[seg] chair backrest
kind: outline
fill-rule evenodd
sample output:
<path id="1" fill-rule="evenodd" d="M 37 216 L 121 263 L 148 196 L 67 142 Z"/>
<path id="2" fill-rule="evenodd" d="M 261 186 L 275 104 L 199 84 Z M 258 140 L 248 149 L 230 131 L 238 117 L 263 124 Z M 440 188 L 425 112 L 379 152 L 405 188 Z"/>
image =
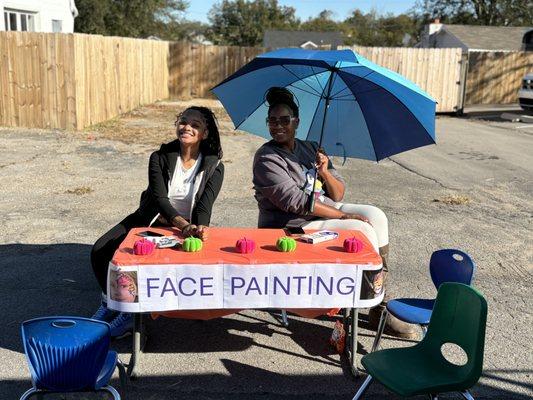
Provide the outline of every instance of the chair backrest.
<path id="1" fill-rule="evenodd" d="M 446 359 L 442 353 L 442 344 L 450 343 L 460 346 L 466 354 L 467 360 L 464 365 L 456 365 L 446 361 L 450 368 L 457 368 L 456 376 L 460 376 L 465 389 L 473 386 L 478 381 L 482 371 L 487 313 L 487 304 L 483 295 L 469 285 L 448 282 L 441 285 L 439 289 L 426 335 L 420 344 L 426 347 L 429 357 L 436 359 L 440 356 L 442 361 Z"/>
<path id="2" fill-rule="evenodd" d="M 445 282 L 455 282 L 470 285 L 473 279 L 475 268 L 475 264 L 469 255 L 462 251 L 455 249 L 441 249 L 433 253 L 430 260 L 430 274 L 433 282 L 436 288 L 439 289 L 440 285 Z"/>
<path id="3" fill-rule="evenodd" d="M 109 349 L 110 337 L 110 328 L 108 323 L 80 317 L 62 317 L 37 318 L 23 322 L 21 328 L 24 347 L 34 385 L 39 389 L 62 392 L 90 390 L 94 389 L 96 381 L 105 361 Z"/>

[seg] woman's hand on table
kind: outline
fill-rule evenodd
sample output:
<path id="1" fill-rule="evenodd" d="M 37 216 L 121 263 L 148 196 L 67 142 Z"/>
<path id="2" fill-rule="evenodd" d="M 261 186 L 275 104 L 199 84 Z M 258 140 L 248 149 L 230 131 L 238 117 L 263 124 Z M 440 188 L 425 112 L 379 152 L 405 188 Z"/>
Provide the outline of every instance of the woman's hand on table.
<path id="1" fill-rule="evenodd" d="M 198 227 L 196 225 L 192 224 L 188 224 L 181 229 L 182 235 L 185 237 L 196 236 L 197 231 Z"/>
<path id="2" fill-rule="evenodd" d="M 343 219 L 353 219 L 362 221 L 371 225 L 372 225 L 367 217 L 364 216 L 359 214 L 351 213 L 346 213 L 340 218 Z"/>
<path id="3" fill-rule="evenodd" d="M 208 237 L 208 227 L 201 225 L 189 224 L 182 229 L 182 234 L 184 237 L 188 237 L 192 236 L 200 238 L 202 241 L 206 241 Z"/>
<path id="4" fill-rule="evenodd" d="M 194 235 L 199 238 L 203 241 L 206 241 L 208 238 L 208 227 L 203 225 L 198 225 L 197 229 L 197 233 Z"/>

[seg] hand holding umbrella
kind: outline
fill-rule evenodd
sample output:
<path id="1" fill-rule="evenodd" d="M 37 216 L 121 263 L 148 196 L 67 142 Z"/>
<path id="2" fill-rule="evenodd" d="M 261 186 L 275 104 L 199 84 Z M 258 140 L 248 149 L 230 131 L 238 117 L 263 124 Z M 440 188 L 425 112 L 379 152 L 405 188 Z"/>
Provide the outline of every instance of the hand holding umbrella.
<path id="1" fill-rule="evenodd" d="M 377 65 L 350 50 L 324 51 L 297 49 L 280 49 L 259 56 L 212 89 L 224 106 L 232 119 L 236 128 L 269 138 L 270 132 L 264 122 L 268 107 L 263 94 L 271 87 L 283 87 L 293 93 L 298 102 L 301 112 L 297 139 L 315 141 L 331 155 L 359 158 L 377 161 L 408 150 L 435 143 L 435 100 L 417 86 L 400 75 Z M 310 199 L 310 205 L 314 205 L 314 194 Z"/>
<path id="2" fill-rule="evenodd" d="M 330 163 L 329 158 L 324 150 L 321 146 L 317 151 L 316 156 L 316 160 L 315 167 L 316 173 L 314 177 L 314 181 L 313 186 L 317 192 L 317 178 L 320 177 L 323 185 L 327 188 L 328 195 L 332 200 L 336 201 L 340 201 L 344 196 L 344 185 L 333 176 L 328 169 Z M 314 209 L 314 203 L 312 208 Z M 314 210 L 309 210 L 312 212 Z"/>

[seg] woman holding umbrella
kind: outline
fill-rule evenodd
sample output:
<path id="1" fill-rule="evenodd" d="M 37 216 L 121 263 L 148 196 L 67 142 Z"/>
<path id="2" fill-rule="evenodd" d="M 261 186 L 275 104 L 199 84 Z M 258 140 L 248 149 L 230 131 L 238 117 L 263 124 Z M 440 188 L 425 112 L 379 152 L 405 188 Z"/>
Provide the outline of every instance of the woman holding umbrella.
<path id="1" fill-rule="evenodd" d="M 356 229 L 364 232 L 383 258 L 384 271 L 387 271 L 388 239 L 388 221 L 383 211 L 374 206 L 339 203 L 343 198 L 345 190 L 344 182 L 325 153 L 319 149 L 317 143 L 305 140 L 300 140 L 295 137 L 299 122 L 299 109 L 291 92 L 285 88 L 271 87 L 266 94 L 268 109 L 267 123 L 272 140 L 260 147 L 255 154 L 253 166 L 253 179 L 255 194 L 259 209 L 258 228 L 283 228 L 288 224 L 301 223 L 301 228 L 314 229 L 332 228 L 341 229 Z M 389 316 L 387 332 L 402 337 L 415 337 L 415 328 Z M 370 319 L 371 325 L 377 325 L 382 311 L 377 307 L 371 310 Z M 311 191 L 317 197 L 313 212 L 309 211 L 308 203 Z M 315 170 L 317 175 L 315 184 Z"/>

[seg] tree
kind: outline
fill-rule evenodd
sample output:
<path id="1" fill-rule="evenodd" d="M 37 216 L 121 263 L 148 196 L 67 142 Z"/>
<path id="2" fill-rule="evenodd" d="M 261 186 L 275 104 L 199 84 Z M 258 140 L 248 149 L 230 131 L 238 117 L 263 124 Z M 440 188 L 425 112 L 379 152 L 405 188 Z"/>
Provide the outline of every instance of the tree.
<path id="1" fill-rule="evenodd" d="M 411 43 L 416 35 L 417 29 L 416 21 L 408 15 L 404 14 L 396 16 L 392 14 L 383 15 L 379 15 L 375 9 L 364 15 L 360 10 L 355 10 L 347 19 L 343 21 L 342 27 L 346 37 L 345 43 L 350 45 L 396 47 L 408 45 Z"/>
<path id="2" fill-rule="evenodd" d="M 423 0 L 419 0 L 414 8 L 415 15 L 426 23 L 430 22 L 435 18 L 440 18 L 441 22 L 454 24 L 496 25 L 511 26 L 533 26 L 533 7 L 531 7 L 531 0 Z"/>
<path id="3" fill-rule="evenodd" d="M 106 15 L 110 12 L 110 1 L 102 0 L 77 0 L 76 4 L 79 14 L 75 21 L 75 32 L 106 35 L 107 31 L 105 19 Z"/>
<path id="4" fill-rule="evenodd" d="M 167 29 L 180 22 L 180 17 L 187 7 L 187 3 L 183 0 L 77 0 L 76 4 L 80 15 L 75 19 L 75 32 L 132 37 L 165 36 L 169 33 Z"/>
<path id="5" fill-rule="evenodd" d="M 332 31 L 340 31 L 339 23 L 333 20 L 333 12 L 329 10 L 324 10 L 319 13 L 318 17 L 313 18 L 309 18 L 306 22 L 302 23 L 300 29 L 307 31 L 317 31 L 321 32 Z"/>
<path id="6" fill-rule="evenodd" d="M 254 46 L 261 45 L 263 38 L 264 31 L 267 29 L 295 29 L 299 25 L 299 21 L 295 16 L 295 9 L 291 7 L 279 6 L 277 0 L 256 0 L 252 1 L 238 0 L 223 0 L 222 2 L 213 6 L 209 13 L 209 20 L 211 24 L 211 28 L 208 37 L 216 44 L 243 46 Z"/>

